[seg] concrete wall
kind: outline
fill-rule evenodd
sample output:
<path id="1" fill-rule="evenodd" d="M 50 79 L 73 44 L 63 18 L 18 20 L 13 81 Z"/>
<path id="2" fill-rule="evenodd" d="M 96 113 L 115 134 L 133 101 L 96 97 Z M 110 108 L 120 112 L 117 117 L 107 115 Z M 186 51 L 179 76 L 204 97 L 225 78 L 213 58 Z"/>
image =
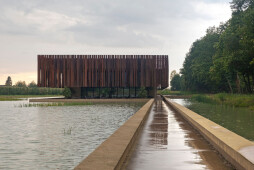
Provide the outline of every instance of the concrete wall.
<path id="1" fill-rule="evenodd" d="M 179 113 L 196 129 L 219 151 L 222 155 L 238 169 L 243 169 L 254 170 L 254 143 L 238 135 L 219 125 L 207 119 L 188 109 L 174 102 L 170 101 L 170 99 L 164 98 L 165 101 L 174 109 Z"/>
<path id="2" fill-rule="evenodd" d="M 78 165 L 75 169 L 76 170 L 106 170 L 121 169 L 126 158 L 131 149 L 146 118 L 149 112 L 154 101 L 153 99 L 150 99 L 146 104 L 129 119 L 128 119 L 124 125 L 123 125 L 117 130 L 105 141 L 94 151 Z"/>

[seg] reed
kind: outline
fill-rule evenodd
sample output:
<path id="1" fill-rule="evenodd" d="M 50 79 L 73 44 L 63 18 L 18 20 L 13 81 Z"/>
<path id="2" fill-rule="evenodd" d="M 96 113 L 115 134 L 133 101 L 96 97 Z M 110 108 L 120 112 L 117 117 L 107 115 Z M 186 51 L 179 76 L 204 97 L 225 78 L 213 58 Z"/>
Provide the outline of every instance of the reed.
<path id="1" fill-rule="evenodd" d="M 88 105 L 92 105 L 92 103 L 90 102 L 56 102 L 52 103 L 24 103 L 17 106 L 18 107 L 22 107 L 20 108 L 25 107 L 46 107 L 61 106 L 77 106 Z"/>
<path id="2" fill-rule="evenodd" d="M 225 105 L 237 107 L 248 107 L 251 109 L 253 109 L 254 103 L 254 95 L 252 94 L 233 94 L 223 93 L 220 93 L 216 94 L 205 94 L 193 95 L 191 99 L 195 100 L 199 102 L 210 103 L 220 104 Z"/>

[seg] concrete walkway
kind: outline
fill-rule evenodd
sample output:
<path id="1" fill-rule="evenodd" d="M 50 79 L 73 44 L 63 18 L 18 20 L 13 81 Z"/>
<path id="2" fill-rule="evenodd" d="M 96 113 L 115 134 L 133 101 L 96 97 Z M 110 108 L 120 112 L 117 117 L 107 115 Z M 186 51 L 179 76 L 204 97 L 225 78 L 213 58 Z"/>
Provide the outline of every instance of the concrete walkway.
<path id="1" fill-rule="evenodd" d="M 228 169 L 232 169 L 231 165 L 228 164 L 197 131 L 196 131 L 180 116 L 172 110 L 163 102 L 161 98 L 158 98 L 154 105 L 141 133 L 136 146 L 127 164 L 126 169 L 135 170 L 143 169 L 147 170 L 162 169 L 221 169 L 219 170 Z"/>

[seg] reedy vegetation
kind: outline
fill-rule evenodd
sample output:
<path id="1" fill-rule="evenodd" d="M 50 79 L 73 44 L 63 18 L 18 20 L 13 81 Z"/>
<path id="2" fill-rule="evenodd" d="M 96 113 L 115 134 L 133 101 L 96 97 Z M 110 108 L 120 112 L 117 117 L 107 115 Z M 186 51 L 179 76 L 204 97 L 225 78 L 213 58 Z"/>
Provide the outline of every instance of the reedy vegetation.
<path id="1" fill-rule="evenodd" d="M 79 106 L 88 105 L 92 105 L 92 103 L 90 102 L 55 102 L 53 103 L 27 103 L 29 104 L 24 103 L 17 106 L 15 107 L 44 107 L 59 106 Z"/>
<path id="2" fill-rule="evenodd" d="M 0 95 L 62 95 L 63 89 L 59 88 L 53 88 L 35 87 L 26 87 L 8 86 L 2 86 L 4 87 L 0 87 Z"/>
<path id="3" fill-rule="evenodd" d="M 231 106 L 238 107 L 247 107 L 251 109 L 252 110 L 254 110 L 254 95 L 233 94 L 223 93 L 220 93 L 216 94 L 200 94 L 192 95 L 191 99 L 195 100 L 195 101 L 214 104 L 219 104 Z"/>

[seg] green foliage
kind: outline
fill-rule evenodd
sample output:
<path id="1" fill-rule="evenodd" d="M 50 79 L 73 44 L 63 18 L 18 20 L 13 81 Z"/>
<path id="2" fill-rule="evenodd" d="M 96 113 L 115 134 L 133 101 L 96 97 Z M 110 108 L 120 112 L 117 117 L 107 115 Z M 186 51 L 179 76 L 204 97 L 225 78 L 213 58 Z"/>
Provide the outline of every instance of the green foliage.
<path id="1" fill-rule="evenodd" d="M 71 98 L 72 93 L 71 92 L 70 88 L 65 87 L 63 91 L 63 96 L 66 98 Z"/>
<path id="2" fill-rule="evenodd" d="M 188 96 L 193 95 L 193 93 L 188 91 L 172 91 L 168 89 L 163 89 L 165 90 L 159 90 L 158 89 L 157 94 L 162 95 L 166 95 L 181 96 Z"/>
<path id="3" fill-rule="evenodd" d="M 60 88 L 46 88 L 38 87 L 34 88 L 24 87 L 10 86 L 6 86 L 4 87 L 0 87 L 0 95 L 61 95 L 63 90 Z"/>
<path id="4" fill-rule="evenodd" d="M 169 95 L 171 91 L 168 89 L 164 89 L 162 90 L 157 90 L 157 94 L 160 95 Z"/>
<path id="5" fill-rule="evenodd" d="M 110 89 L 108 88 L 103 88 L 101 91 L 101 93 L 102 97 L 106 97 L 110 95 Z"/>
<path id="6" fill-rule="evenodd" d="M 8 76 L 5 84 L 7 86 L 12 86 L 12 81 L 10 76 Z"/>
<path id="7" fill-rule="evenodd" d="M 252 93 L 254 89 L 254 21 L 254 0 L 232 0 L 231 6 L 233 13 L 231 19 L 217 28 L 213 27 L 208 29 L 206 35 L 200 39 L 194 42 L 189 52 L 186 56 L 181 73 L 181 90 L 215 93 L 213 92 L 248 93 Z"/>
<path id="8" fill-rule="evenodd" d="M 194 100 L 200 102 L 208 103 L 219 104 L 227 105 L 237 107 L 248 107 L 253 108 L 254 104 L 254 95 L 247 95 L 233 94 L 221 93 L 217 93 L 219 94 L 209 95 L 204 95 L 200 94 L 198 95 L 194 95 L 192 96 L 192 100 Z"/>
<path id="9" fill-rule="evenodd" d="M 27 87 L 26 82 L 24 81 L 19 81 L 17 82 L 16 82 L 15 86 L 20 87 Z"/>
<path id="10" fill-rule="evenodd" d="M 170 79 L 171 81 L 173 77 L 177 74 L 176 70 L 173 70 L 170 75 Z"/>
<path id="11" fill-rule="evenodd" d="M 198 40 L 194 42 L 189 52 L 186 56 L 181 72 L 182 76 L 183 74 L 184 80 L 183 82 L 186 89 L 186 90 L 193 91 L 198 91 L 205 92 L 212 91 L 215 89 L 213 81 L 211 79 L 210 75 L 209 70 L 213 63 L 212 58 L 215 53 L 215 49 L 214 45 L 218 42 L 220 29 L 217 29 L 213 27 L 207 30 L 207 35 Z"/>
<path id="12" fill-rule="evenodd" d="M 182 90 L 181 89 L 181 78 L 179 74 L 175 74 L 172 78 L 170 82 L 171 90 L 176 91 Z"/>
<path id="13" fill-rule="evenodd" d="M 197 95 L 193 95 L 191 98 L 191 99 L 199 102 L 210 103 L 215 103 L 215 101 L 206 95 L 199 94 Z"/>
<path id="14" fill-rule="evenodd" d="M 247 10 L 234 14 L 227 24 L 227 27 L 220 37 L 219 42 L 216 46 L 217 51 L 213 58 L 214 64 L 211 68 L 212 75 L 214 80 L 220 82 L 224 81 L 224 86 L 227 85 L 228 89 L 231 93 L 235 92 L 239 92 L 243 91 L 251 93 L 253 90 L 254 66 L 250 63 L 253 61 L 254 49 L 253 50 L 254 42 L 254 22 L 253 24 L 254 16 L 254 8 L 248 8 Z"/>
<path id="15" fill-rule="evenodd" d="M 33 81 L 27 85 L 29 86 L 27 87 L 34 88 L 32 87 L 37 87 L 37 84 Z"/>
<path id="16" fill-rule="evenodd" d="M 225 94 L 221 93 L 220 93 L 217 95 L 219 100 L 222 102 L 224 102 L 226 99 Z"/>
<path id="17" fill-rule="evenodd" d="M 253 0 L 233 0 L 231 3 L 231 8 L 233 12 L 239 12 L 243 11 L 252 6 L 253 8 L 254 2 Z"/>
<path id="18" fill-rule="evenodd" d="M 72 129 L 72 127 L 70 127 L 67 129 L 64 128 L 64 135 L 71 135 Z"/>
<path id="19" fill-rule="evenodd" d="M 146 88 L 145 87 L 141 87 L 137 95 L 139 99 L 140 98 L 147 98 L 148 94 Z"/>

